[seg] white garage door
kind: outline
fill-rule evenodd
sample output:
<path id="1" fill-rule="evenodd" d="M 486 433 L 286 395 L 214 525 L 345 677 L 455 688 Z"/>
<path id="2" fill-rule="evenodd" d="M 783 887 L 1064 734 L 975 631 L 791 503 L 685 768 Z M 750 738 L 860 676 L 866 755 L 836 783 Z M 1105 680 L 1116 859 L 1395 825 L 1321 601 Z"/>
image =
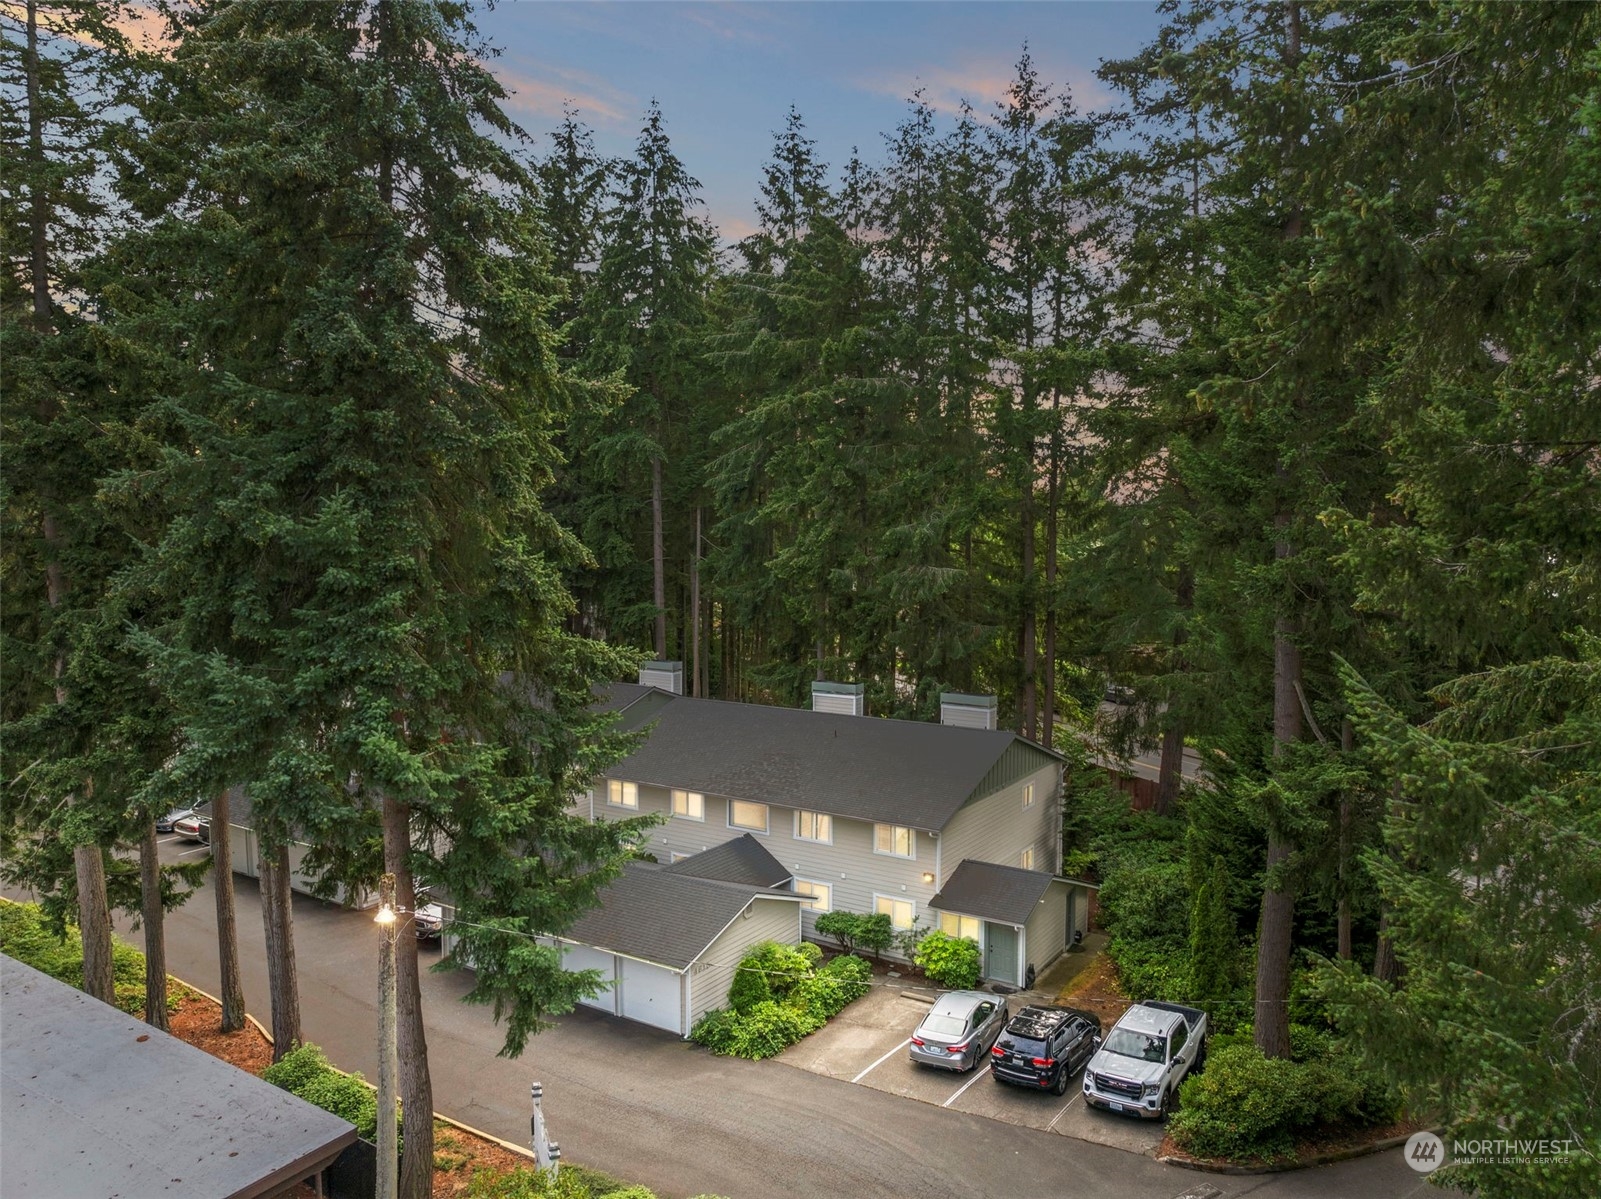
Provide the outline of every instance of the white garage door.
<path id="1" fill-rule="evenodd" d="M 623 980 L 621 984 L 623 1016 L 676 1033 L 682 1031 L 680 976 L 668 969 L 620 957 Z"/>
<path id="2" fill-rule="evenodd" d="M 564 968 L 570 971 L 593 969 L 600 971 L 604 980 L 610 981 L 615 978 L 614 955 L 585 946 L 568 946 L 563 962 Z M 613 985 L 592 998 L 580 1000 L 582 1004 L 616 1015 L 616 985 Z"/>

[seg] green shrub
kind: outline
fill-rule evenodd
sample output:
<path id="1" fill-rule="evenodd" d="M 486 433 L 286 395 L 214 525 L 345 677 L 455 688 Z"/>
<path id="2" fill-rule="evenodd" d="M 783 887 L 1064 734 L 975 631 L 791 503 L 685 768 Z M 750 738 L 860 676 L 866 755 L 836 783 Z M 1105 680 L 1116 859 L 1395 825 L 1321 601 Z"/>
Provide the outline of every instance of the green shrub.
<path id="1" fill-rule="evenodd" d="M 864 996 L 870 988 L 871 965 L 863 959 L 852 955 L 841 955 L 832 959 L 817 970 L 820 975 L 838 977 L 846 981 L 853 990 L 851 1000 Z"/>
<path id="2" fill-rule="evenodd" d="M 359 1137 L 375 1142 L 378 1111 L 376 1094 L 359 1073 L 344 1074 L 329 1064 L 319 1047 L 308 1043 L 297 1047 L 263 1072 L 263 1079 L 355 1125 Z"/>
<path id="3" fill-rule="evenodd" d="M 1121 988 L 1125 994 L 1136 1000 L 1156 999 L 1181 1002 L 1189 996 L 1190 967 L 1187 945 L 1180 940 L 1138 941 L 1115 936 L 1108 944 L 1106 952 L 1118 969 Z"/>
<path id="4" fill-rule="evenodd" d="M 809 968 L 816 968 L 821 961 L 823 952 L 822 948 L 814 942 L 804 941 L 794 947 L 795 951 L 805 957 Z"/>
<path id="5" fill-rule="evenodd" d="M 505 1171 L 483 1170 L 476 1172 L 463 1192 L 464 1199 L 656 1199 L 655 1194 L 642 1186 L 623 1184 L 607 1175 L 578 1166 L 563 1165 L 553 1180 L 547 1172 L 527 1167 L 517 1167 Z"/>
<path id="6" fill-rule="evenodd" d="M 1306 1060 L 1265 1058 L 1250 1041 L 1248 1028 L 1243 1034 L 1210 1041 L 1206 1070 L 1186 1080 L 1181 1089 L 1181 1108 L 1169 1122 L 1169 1133 L 1182 1148 L 1198 1156 L 1247 1160 L 1272 1159 L 1292 1152 L 1296 1138 L 1315 1127 L 1387 1124 L 1398 1111 L 1393 1093 L 1378 1075 L 1361 1067 L 1345 1050 L 1334 1046 L 1323 1032 L 1292 1025 L 1292 1041 L 1309 1055 Z"/>
<path id="7" fill-rule="evenodd" d="M 727 999 L 734 1010 L 741 1013 L 747 1012 L 760 1003 L 772 1001 L 773 993 L 767 973 L 747 965 L 748 959 L 742 959 L 736 968 Z"/>
<path id="8" fill-rule="evenodd" d="M 979 945 L 970 938 L 952 937 L 939 929 L 927 934 L 920 942 L 914 955 L 914 961 L 932 981 L 945 988 L 961 990 L 970 989 L 978 984 L 981 968 Z"/>
<path id="9" fill-rule="evenodd" d="M 894 932 L 890 915 L 883 913 L 861 916 L 856 939 L 857 945 L 877 956 L 890 948 L 894 940 Z"/>
<path id="10" fill-rule="evenodd" d="M 757 1005 L 739 1019 L 728 1052 L 735 1056 L 756 1060 L 772 1057 L 821 1026 L 824 1019 L 790 1005 L 769 1001 Z"/>
<path id="11" fill-rule="evenodd" d="M 10 956 L 59 981 L 79 989 L 83 987 L 83 955 L 79 930 L 69 923 L 59 936 L 37 904 L 0 901 L 0 949 Z M 130 1015 L 142 1012 L 145 1004 L 145 957 L 140 951 L 120 941 L 113 940 L 113 980 L 117 1007 Z M 177 995 L 169 995 L 169 1007 L 176 1007 Z"/>
<path id="12" fill-rule="evenodd" d="M 715 1053 L 723 1055 L 731 1054 L 741 1017 L 739 1013 L 731 1009 L 713 1009 L 706 1012 L 692 1028 L 690 1039 Z"/>
<path id="13" fill-rule="evenodd" d="M 868 915 L 843 911 L 832 911 L 818 916 L 815 925 L 817 933 L 835 939 L 848 954 L 860 948 L 879 955 L 894 943 L 895 935 L 889 915 L 880 913 Z"/>

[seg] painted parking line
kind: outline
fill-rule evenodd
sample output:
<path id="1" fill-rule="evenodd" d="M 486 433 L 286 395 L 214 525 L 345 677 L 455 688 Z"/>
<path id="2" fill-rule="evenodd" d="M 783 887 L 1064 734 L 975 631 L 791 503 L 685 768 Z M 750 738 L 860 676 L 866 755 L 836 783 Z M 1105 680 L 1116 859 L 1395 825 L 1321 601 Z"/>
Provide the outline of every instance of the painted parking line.
<path id="1" fill-rule="evenodd" d="M 195 849 L 185 851 L 176 855 L 179 857 L 190 856 L 194 854 L 205 853 L 209 853 L 211 847 L 207 846 L 202 846 Z"/>
<path id="2" fill-rule="evenodd" d="M 1081 1096 L 1081 1091 L 1072 1098 L 1050 1122 L 1046 1127 L 1046 1131 L 1052 1131 L 1056 1124 L 1066 1113 Z"/>
<path id="3" fill-rule="evenodd" d="M 989 1073 L 988 1069 L 981 1065 L 974 1072 L 974 1077 L 969 1080 L 945 1101 L 941 1106 L 948 1107 L 957 1099 L 982 1078 L 986 1077 Z"/>
<path id="4" fill-rule="evenodd" d="M 857 1084 L 873 1070 L 910 1044 L 910 1038 L 908 1037 L 863 1070 L 850 1081 Z"/>
<path id="5" fill-rule="evenodd" d="M 175 842 L 182 839 L 176 836 L 169 835 L 169 836 L 158 838 L 158 845 L 163 845 Z"/>

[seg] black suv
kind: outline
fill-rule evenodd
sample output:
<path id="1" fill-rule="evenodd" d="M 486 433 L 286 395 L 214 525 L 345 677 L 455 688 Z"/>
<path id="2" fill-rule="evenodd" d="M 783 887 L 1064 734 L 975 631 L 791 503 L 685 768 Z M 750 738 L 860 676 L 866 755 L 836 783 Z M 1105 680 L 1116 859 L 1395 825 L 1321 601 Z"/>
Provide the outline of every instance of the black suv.
<path id="1" fill-rule="evenodd" d="M 1094 1014 L 1063 1006 L 1026 1006 L 1012 1017 L 992 1049 L 991 1074 L 998 1081 L 1064 1094 L 1072 1079 L 1094 1053 L 1099 1043 L 1100 1021 Z"/>

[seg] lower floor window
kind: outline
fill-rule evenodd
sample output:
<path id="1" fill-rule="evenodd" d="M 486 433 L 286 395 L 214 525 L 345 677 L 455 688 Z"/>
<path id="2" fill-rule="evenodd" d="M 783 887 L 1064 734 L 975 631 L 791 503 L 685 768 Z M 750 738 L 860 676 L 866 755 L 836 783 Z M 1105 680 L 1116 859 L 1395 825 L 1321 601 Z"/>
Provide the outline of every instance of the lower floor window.
<path id="1" fill-rule="evenodd" d="M 1034 869 L 1034 851 L 1033 847 L 1027 847 L 1022 850 L 1020 856 L 1020 864 L 1023 869 L 1030 870 Z"/>
<path id="2" fill-rule="evenodd" d="M 981 944 L 982 922 L 977 918 L 950 913 L 944 913 L 941 918 L 941 930 L 949 936 L 970 939 Z"/>
<path id="3" fill-rule="evenodd" d="M 810 900 L 802 906 L 816 912 L 827 912 L 831 910 L 831 887 L 827 884 L 796 878 L 794 882 L 795 894 L 809 896 Z"/>
<path id="4" fill-rule="evenodd" d="M 910 900 L 898 899 L 887 896 L 876 896 L 875 901 L 875 913 L 890 915 L 892 927 L 905 931 L 913 927 L 915 916 L 915 903 Z"/>

